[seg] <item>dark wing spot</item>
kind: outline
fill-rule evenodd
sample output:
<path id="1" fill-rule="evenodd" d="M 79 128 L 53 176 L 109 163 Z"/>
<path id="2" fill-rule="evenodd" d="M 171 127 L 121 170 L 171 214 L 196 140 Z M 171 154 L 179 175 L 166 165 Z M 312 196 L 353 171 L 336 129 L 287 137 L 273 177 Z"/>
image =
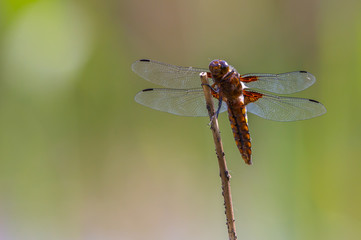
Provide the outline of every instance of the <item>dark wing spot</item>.
<path id="1" fill-rule="evenodd" d="M 309 101 L 317 103 L 321 103 L 317 101 L 312 99 L 309 99 Z"/>
<path id="2" fill-rule="evenodd" d="M 144 92 L 149 91 L 153 91 L 155 89 L 151 88 L 146 89 L 142 90 Z"/>
<path id="3" fill-rule="evenodd" d="M 298 71 L 301 73 L 309 73 L 306 71 Z"/>
<path id="4" fill-rule="evenodd" d="M 150 60 L 148 59 L 141 59 L 138 61 L 145 62 L 150 62 Z"/>

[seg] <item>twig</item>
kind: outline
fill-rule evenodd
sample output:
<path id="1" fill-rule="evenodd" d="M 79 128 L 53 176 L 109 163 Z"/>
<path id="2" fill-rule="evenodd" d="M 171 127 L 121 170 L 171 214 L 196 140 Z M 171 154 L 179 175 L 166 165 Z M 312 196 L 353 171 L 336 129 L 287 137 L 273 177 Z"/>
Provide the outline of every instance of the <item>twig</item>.
<path id="1" fill-rule="evenodd" d="M 207 108 L 211 122 L 210 122 L 218 160 L 222 185 L 222 194 L 224 198 L 224 202 L 226 218 L 226 222 L 228 230 L 229 238 L 231 240 L 236 240 L 237 238 L 235 224 L 233 208 L 232 201 L 230 183 L 230 176 L 227 168 L 224 151 L 223 150 L 223 146 L 221 140 L 217 117 L 214 117 L 215 113 L 214 106 L 211 93 L 211 89 L 210 89 L 206 73 L 201 73 L 200 76 L 203 88 L 206 101 Z"/>

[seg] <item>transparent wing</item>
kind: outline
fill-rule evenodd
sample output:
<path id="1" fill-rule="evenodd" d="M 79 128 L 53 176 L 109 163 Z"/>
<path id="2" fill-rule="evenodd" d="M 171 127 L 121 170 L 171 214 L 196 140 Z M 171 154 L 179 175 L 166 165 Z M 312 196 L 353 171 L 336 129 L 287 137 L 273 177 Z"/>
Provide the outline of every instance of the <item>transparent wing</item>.
<path id="1" fill-rule="evenodd" d="M 132 70 L 140 76 L 145 79 L 153 83 L 169 88 L 176 88 L 180 89 L 189 88 L 194 88 L 201 87 L 200 79 L 199 74 L 202 72 L 206 72 L 209 70 L 200 68 L 186 67 L 182 67 L 164 63 L 152 60 L 143 59 L 137 61 L 132 64 Z"/>
<path id="2" fill-rule="evenodd" d="M 266 119 L 278 121 L 288 121 L 303 120 L 308 119 L 322 115 L 326 112 L 326 108 L 319 102 L 315 100 L 308 99 L 302 98 L 284 97 L 272 95 L 268 95 L 259 91 L 253 91 L 245 90 L 245 96 L 246 98 L 249 92 L 250 94 L 255 93 L 259 96 L 257 100 L 246 105 L 247 111 L 254 114 Z"/>
<path id="3" fill-rule="evenodd" d="M 139 92 L 135 97 L 135 101 L 145 106 L 158 110 L 170 113 L 177 115 L 186 116 L 208 116 L 208 113 L 204 97 L 203 89 L 163 89 L 153 88 L 151 89 L 146 89 Z M 227 110 L 227 106 L 225 102 L 222 102 L 220 112 L 223 112 Z M 214 98 L 214 103 L 216 111 L 218 107 L 218 99 Z"/>
<path id="4" fill-rule="evenodd" d="M 245 83 L 246 86 L 250 88 L 254 88 L 280 94 L 289 94 L 301 91 L 309 87 L 315 83 L 316 79 L 312 74 L 305 71 L 294 71 L 296 72 L 291 72 L 279 74 L 247 74 L 241 75 L 240 80 Z"/>

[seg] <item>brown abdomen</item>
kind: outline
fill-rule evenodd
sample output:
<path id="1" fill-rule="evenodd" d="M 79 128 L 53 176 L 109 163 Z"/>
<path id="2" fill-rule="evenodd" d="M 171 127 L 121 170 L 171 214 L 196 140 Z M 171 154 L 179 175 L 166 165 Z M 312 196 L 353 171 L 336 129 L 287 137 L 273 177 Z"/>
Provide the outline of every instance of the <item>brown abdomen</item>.
<path id="1" fill-rule="evenodd" d="M 227 102 L 228 108 L 229 119 L 231 124 L 231 126 L 235 140 L 244 161 L 248 164 L 252 164 L 251 159 L 251 144 L 249 131 L 247 122 L 246 109 L 244 104 L 240 98 L 236 100 Z"/>

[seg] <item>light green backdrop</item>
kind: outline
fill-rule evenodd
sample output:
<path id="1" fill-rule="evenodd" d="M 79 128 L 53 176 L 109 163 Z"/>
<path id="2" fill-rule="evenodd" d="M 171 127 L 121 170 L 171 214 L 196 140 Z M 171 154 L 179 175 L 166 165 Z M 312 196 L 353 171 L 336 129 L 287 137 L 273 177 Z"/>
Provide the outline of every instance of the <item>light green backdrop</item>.
<path id="1" fill-rule="evenodd" d="M 361 2 L 349 0 L 343 1 L 250 1 L 193 1 L 189 0 L 123 1 L 70 1 L 2 0 L 0 4 L 0 239 L 8 240 L 19 239 L 108 239 L 227 239 L 217 162 L 207 119 L 179 117 L 149 109 L 135 103 L 133 98 L 138 90 L 155 86 L 132 73 L 130 66 L 136 59 L 149 58 L 178 65 L 205 67 L 215 58 L 225 59 L 241 73 L 258 72 L 277 73 L 305 69 L 316 76 L 317 82 L 310 89 L 295 95 L 319 100 L 327 107 L 327 115 L 311 120 L 287 123 L 272 122 L 249 115 L 250 130 L 253 143 L 253 166 L 245 166 L 236 147 L 226 114 L 220 117 L 220 127 L 230 170 L 238 239 L 272 239 L 357 240 L 361 238 L 361 36 Z"/>

